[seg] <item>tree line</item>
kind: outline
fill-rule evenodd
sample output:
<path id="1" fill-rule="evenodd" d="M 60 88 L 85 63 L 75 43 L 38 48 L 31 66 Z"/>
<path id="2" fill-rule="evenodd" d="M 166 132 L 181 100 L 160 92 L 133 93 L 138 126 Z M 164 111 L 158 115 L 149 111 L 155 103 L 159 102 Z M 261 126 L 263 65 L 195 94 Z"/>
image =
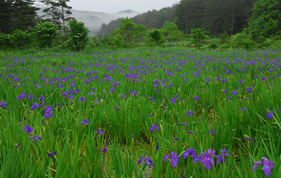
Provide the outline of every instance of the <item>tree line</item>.
<path id="1" fill-rule="evenodd" d="M 38 8 L 34 7 L 34 0 L 0 0 L 0 48 L 22 48 L 32 43 L 41 48 L 49 47 L 69 48 L 73 50 L 82 50 L 87 44 L 91 47 L 132 47 L 140 45 L 161 45 L 165 44 L 171 46 L 176 42 L 189 39 L 196 47 L 200 47 L 208 37 L 220 37 L 222 42 L 226 47 L 230 45 L 233 47 L 243 46 L 248 49 L 255 43 L 261 44 L 259 47 L 265 46 L 270 43 L 270 39 L 281 40 L 281 0 L 182 0 L 177 4 L 170 7 L 159 10 L 152 10 L 129 19 L 120 18 L 111 22 L 107 25 L 103 23 L 99 35 L 95 37 L 88 44 L 88 30 L 83 23 L 77 21 L 71 17 L 71 7 L 67 5 L 70 0 L 41 0 L 45 5 L 44 16 L 38 17 L 36 12 Z M 216 44 L 209 44 L 215 48 Z"/>
<path id="2" fill-rule="evenodd" d="M 40 2 L 44 4 L 45 8 L 43 9 L 44 15 L 40 17 L 36 14 L 39 8 L 34 7 L 34 0 L 0 0 L 0 48 L 5 49 L 23 49 L 31 46 L 36 46 L 40 48 L 50 48 L 54 46 L 61 48 L 67 48 L 78 51 L 84 48 L 88 41 L 88 33 L 89 31 L 82 22 L 77 22 L 74 18 L 70 17 L 72 8 L 66 4 L 71 0 L 41 0 Z"/>
<path id="3" fill-rule="evenodd" d="M 191 34 L 192 29 L 199 28 L 204 28 L 208 35 L 217 36 L 223 33 L 231 35 L 240 32 L 247 26 L 249 18 L 251 17 L 251 10 L 253 7 L 253 5 L 256 0 L 181 0 L 178 4 L 172 5 L 174 6 L 168 8 L 164 8 L 158 11 L 157 10 L 149 11 L 143 14 L 131 18 L 132 21 L 137 24 L 144 24 L 148 29 L 155 28 L 161 28 L 166 21 L 173 21 L 173 19 L 177 18 L 176 24 L 180 30 L 186 33 Z M 99 36 L 105 36 L 117 28 L 120 21 L 120 18 L 108 24 L 103 24 L 100 31 Z"/>

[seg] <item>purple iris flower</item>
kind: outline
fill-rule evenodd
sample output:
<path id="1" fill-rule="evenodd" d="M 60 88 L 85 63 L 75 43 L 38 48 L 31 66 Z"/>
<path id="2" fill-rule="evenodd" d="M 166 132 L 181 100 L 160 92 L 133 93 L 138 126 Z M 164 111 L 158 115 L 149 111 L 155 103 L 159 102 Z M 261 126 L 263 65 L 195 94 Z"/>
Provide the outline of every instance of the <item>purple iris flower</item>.
<path id="1" fill-rule="evenodd" d="M 82 101 L 86 102 L 86 100 L 83 96 L 77 101 L 82 102 Z"/>
<path id="2" fill-rule="evenodd" d="M 114 87 L 110 89 L 110 93 L 116 92 L 116 89 Z"/>
<path id="3" fill-rule="evenodd" d="M 49 118 L 53 109 L 51 106 L 47 106 L 44 111 L 45 112 L 44 116 L 47 120 Z M 53 114 L 52 115 L 53 117 Z"/>
<path id="4" fill-rule="evenodd" d="M 108 150 L 106 146 L 102 149 L 101 148 L 101 152 L 108 152 Z"/>
<path id="5" fill-rule="evenodd" d="M 89 125 L 90 125 L 89 121 L 86 119 L 85 119 L 80 123 L 83 125 L 87 123 Z"/>
<path id="6" fill-rule="evenodd" d="M 155 125 L 157 124 L 152 124 L 151 129 L 150 127 L 150 132 L 152 132 L 156 129 L 159 130 L 160 129 L 159 126 Z"/>
<path id="7" fill-rule="evenodd" d="M 87 84 L 90 84 L 90 82 L 88 78 L 87 78 L 85 82 L 83 83 Z"/>
<path id="8" fill-rule="evenodd" d="M 246 92 L 251 93 L 253 88 L 254 87 L 249 87 L 251 88 L 247 88 Z"/>
<path id="9" fill-rule="evenodd" d="M 42 140 L 42 138 L 38 136 L 32 136 L 34 137 L 29 137 L 29 139 L 34 139 L 34 143 L 36 143 L 38 139 L 41 140 Z"/>
<path id="10" fill-rule="evenodd" d="M 27 133 L 32 134 L 33 130 L 28 124 L 20 131 L 23 132 L 21 131 L 26 130 Z"/>
<path id="11" fill-rule="evenodd" d="M 205 152 L 200 155 L 199 158 L 200 163 L 204 165 L 205 169 L 208 170 L 212 168 L 214 163 L 212 156 L 217 157 L 215 154 L 215 151 L 213 151 L 210 149 L 207 151 L 209 152 Z"/>
<path id="12" fill-rule="evenodd" d="M 223 94 L 225 94 L 229 91 L 225 90 L 224 89 Z"/>
<path id="13" fill-rule="evenodd" d="M 136 91 L 132 90 L 130 90 L 129 93 L 130 94 L 133 96 L 138 96 L 138 93 Z"/>
<path id="14" fill-rule="evenodd" d="M 266 81 L 266 77 L 264 77 L 266 76 L 262 77 L 261 81 Z"/>
<path id="15" fill-rule="evenodd" d="M 232 95 L 237 95 L 238 93 L 235 89 L 233 92 L 232 90 Z"/>
<path id="16" fill-rule="evenodd" d="M 174 137 L 174 142 L 179 140 L 179 137 Z"/>
<path id="17" fill-rule="evenodd" d="M 125 98 L 125 95 L 123 94 L 120 95 L 122 96 L 120 97 Z"/>
<path id="18" fill-rule="evenodd" d="M 119 109 L 118 104 L 115 108 L 115 110 L 119 110 L 120 112 L 120 107 Z"/>
<path id="19" fill-rule="evenodd" d="M 222 83 L 223 85 L 226 81 L 226 79 L 222 79 Z"/>
<path id="20" fill-rule="evenodd" d="M 23 100 L 26 94 L 26 92 L 24 92 L 16 98 L 17 100 L 22 99 Z"/>
<path id="21" fill-rule="evenodd" d="M 251 141 L 249 142 L 253 143 L 253 138 L 252 138 L 245 136 L 246 141 Z"/>
<path id="22" fill-rule="evenodd" d="M 217 132 L 215 130 L 211 129 L 209 133 L 209 134 L 216 135 L 217 135 Z"/>
<path id="23" fill-rule="evenodd" d="M 38 99 L 40 101 L 44 99 L 45 98 L 42 94 Z"/>
<path id="24" fill-rule="evenodd" d="M 193 101 L 194 100 L 198 101 L 199 100 L 198 96 L 194 96 L 196 97 L 193 97 Z"/>
<path id="25" fill-rule="evenodd" d="M 208 83 L 209 81 L 210 83 L 210 79 L 207 77 L 205 81 Z"/>
<path id="26" fill-rule="evenodd" d="M 179 159 L 179 157 L 175 154 L 177 153 L 172 152 L 170 156 L 169 152 L 166 156 L 163 157 L 164 164 L 169 157 L 170 159 L 171 166 L 175 168 L 177 166 Z"/>
<path id="27" fill-rule="evenodd" d="M 142 157 L 137 161 L 138 166 L 142 161 L 143 160 L 148 167 L 151 168 L 151 166 L 155 166 L 155 165 L 150 158 L 146 158 Z"/>
<path id="28" fill-rule="evenodd" d="M 48 157 L 53 158 L 54 156 L 55 154 L 56 156 L 56 151 L 52 152 L 50 152 L 48 153 Z"/>
<path id="29" fill-rule="evenodd" d="M 260 166 L 260 164 L 264 167 L 262 168 L 266 176 L 269 177 L 272 175 L 272 170 L 274 167 L 275 166 L 273 162 L 269 161 L 266 157 L 262 157 L 263 162 L 259 161 L 255 162 L 254 160 L 254 164 L 255 163 L 253 168 L 252 169 L 253 173 L 258 166 L 259 164 Z"/>
<path id="30" fill-rule="evenodd" d="M 188 124 L 184 122 L 182 122 L 181 125 L 184 125 L 188 126 Z"/>
<path id="31" fill-rule="evenodd" d="M 192 114 L 193 116 L 193 111 L 191 110 L 189 110 L 187 114 L 187 116 L 190 116 Z"/>
<path id="32" fill-rule="evenodd" d="M 21 125 L 21 121 L 22 121 L 20 117 L 19 118 L 19 127 Z"/>
<path id="33" fill-rule="evenodd" d="M 176 99 L 174 98 L 173 98 L 168 101 L 172 104 L 175 104 L 176 103 Z"/>
<path id="34" fill-rule="evenodd" d="M 155 99 L 152 97 L 150 97 L 149 100 L 153 100 L 151 101 L 155 102 Z"/>
<path id="35" fill-rule="evenodd" d="M 220 152 L 220 154 L 218 155 L 216 164 L 223 163 L 224 159 L 224 156 L 229 156 L 228 150 L 227 152 L 225 147 L 223 150 L 219 150 Z"/>
<path id="36" fill-rule="evenodd" d="M 272 119 L 273 117 L 273 112 L 271 111 L 269 111 L 266 115 L 267 118 Z"/>
<path id="37" fill-rule="evenodd" d="M 39 104 L 35 103 L 34 102 L 30 109 L 33 110 L 36 108 L 39 108 L 41 106 Z"/>
<path id="38" fill-rule="evenodd" d="M 103 135 L 103 132 L 100 128 L 93 133 L 100 133 L 100 135 Z"/>
<path id="39" fill-rule="evenodd" d="M 28 97 L 28 100 L 32 100 L 30 99 L 34 98 L 34 96 L 30 94 Z"/>
<path id="40" fill-rule="evenodd" d="M 154 79 L 154 84 L 158 84 L 156 83 L 160 84 L 160 82 L 157 78 L 155 81 Z"/>
<path id="41" fill-rule="evenodd" d="M 244 112 L 246 111 L 246 108 L 244 107 L 238 109 L 241 110 Z"/>
<path id="42" fill-rule="evenodd" d="M 193 157 L 194 163 L 193 161 L 194 164 L 199 161 L 199 160 L 196 154 L 195 150 L 192 149 L 192 146 L 191 148 L 183 153 L 183 159 L 186 159 L 187 156 L 190 155 Z"/>
<path id="43" fill-rule="evenodd" d="M 1 107 L 4 109 L 6 109 L 7 108 L 7 104 L 3 101 L 1 101 L 0 106 Z"/>

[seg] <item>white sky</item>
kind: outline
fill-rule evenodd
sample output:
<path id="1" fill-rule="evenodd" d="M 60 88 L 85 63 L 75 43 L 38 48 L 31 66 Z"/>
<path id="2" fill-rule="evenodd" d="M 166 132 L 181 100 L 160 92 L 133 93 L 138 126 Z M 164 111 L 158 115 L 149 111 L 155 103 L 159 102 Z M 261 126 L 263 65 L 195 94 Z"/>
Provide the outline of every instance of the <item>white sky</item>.
<path id="1" fill-rule="evenodd" d="M 173 5 L 174 4 L 179 2 L 181 0 L 72 0 L 67 4 L 70 5 L 75 10 L 83 10 L 101 12 L 107 12 L 112 13 L 129 9 L 139 12 L 146 12 L 146 11 L 155 9 L 158 10 L 164 7 L 168 7 Z"/>

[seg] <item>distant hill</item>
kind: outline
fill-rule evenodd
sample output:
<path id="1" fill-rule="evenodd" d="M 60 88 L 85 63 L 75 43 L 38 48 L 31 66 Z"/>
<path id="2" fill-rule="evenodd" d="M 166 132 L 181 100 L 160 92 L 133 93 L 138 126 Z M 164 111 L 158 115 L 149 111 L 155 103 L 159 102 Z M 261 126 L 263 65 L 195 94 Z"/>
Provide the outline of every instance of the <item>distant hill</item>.
<path id="1" fill-rule="evenodd" d="M 176 4 L 170 7 L 166 7 L 159 10 L 151 10 L 144 13 L 137 14 L 137 15 L 130 18 L 135 24 L 143 24 L 149 29 L 154 28 L 158 28 L 158 29 L 162 27 L 165 21 L 173 21 L 175 17 L 175 13 L 177 6 Z M 122 19 L 122 17 L 115 20 L 113 20 L 106 24 L 106 23 L 102 25 L 100 30 L 97 35 L 99 37 L 103 37 L 110 34 L 111 32 L 119 27 L 120 22 Z"/>
<path id="2" fill-rule="evenodd" d="M 100 30 L 102 23 L 107 24 L 110 22 L 119 18 L 127 18 L 125 17 L 131 18 L 141 13 L 137 12 L 129 9 L 127 10 L 121 11 L 114 13 L 106 13 L 102 12 L 86 11 L 76 10 L 72 10 L 72 15 L 70 15 L 79 21 L 84 22 L 86 27 L 88 27 L 90 31 L 89 35 L 91 36 L 95 36 Z M 40 8 L 39 12 L 38 10 L 37 12 L 39 16 L 42 16 L 43 14 L 43 9 L 45 8 L 44 4 L 41 3 L 36 1 L 35 6 Z"/>
<path id="3" fill-rule="evenodd" d="M 110 22 L 119 18 L 126 17 L 130 18 L 140 14 L 140 13 L 130 10 L 121 11 L 116 13 L 108 13 L 98 12 L 86 11 L 72 10 L 72 16 L 79 21 L 84 22 L 86 27 L 88 27 L 90 31 L 90 36 L 96 35 L 100 30 L 102 24 L 104 23 L 106 24 Z"/>

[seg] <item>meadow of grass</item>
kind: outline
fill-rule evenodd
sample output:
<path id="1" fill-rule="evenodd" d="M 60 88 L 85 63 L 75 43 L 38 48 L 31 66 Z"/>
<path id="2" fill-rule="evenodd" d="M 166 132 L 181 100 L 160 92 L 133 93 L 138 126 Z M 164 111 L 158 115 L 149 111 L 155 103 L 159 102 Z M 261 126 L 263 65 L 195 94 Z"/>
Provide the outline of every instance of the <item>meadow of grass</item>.
<path id="1" fill-rule="evenodd" d="M 281 76 L 281 50 L 261 50 L 253 51 L 231 50 L 224 51 L 208 50 L 204 51 L 176 48 L 133 49 L 112 51 L 108 50 L 76 53 L 41 51 L 0 52 L 0 177 L 170 177 L 263 177 L 267 176 L 280 177 L 281 173 Z M 259 166 L 253 171 L 255 163 Z"/>

